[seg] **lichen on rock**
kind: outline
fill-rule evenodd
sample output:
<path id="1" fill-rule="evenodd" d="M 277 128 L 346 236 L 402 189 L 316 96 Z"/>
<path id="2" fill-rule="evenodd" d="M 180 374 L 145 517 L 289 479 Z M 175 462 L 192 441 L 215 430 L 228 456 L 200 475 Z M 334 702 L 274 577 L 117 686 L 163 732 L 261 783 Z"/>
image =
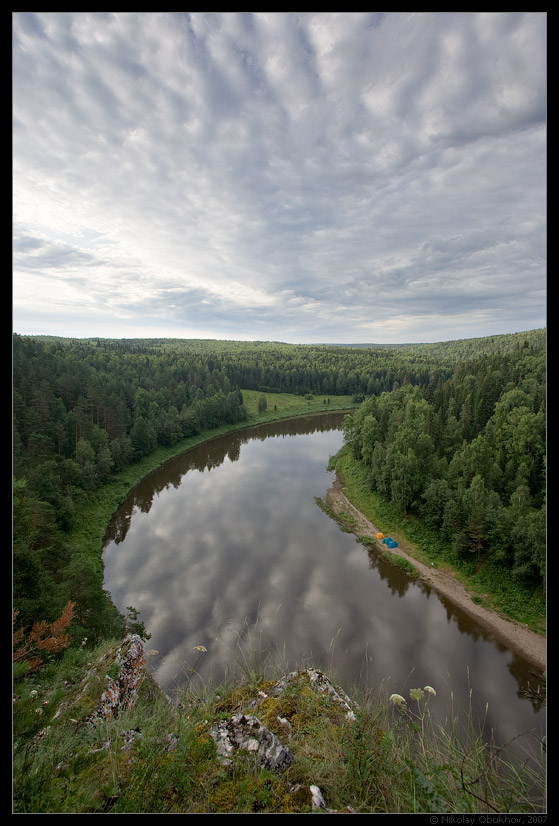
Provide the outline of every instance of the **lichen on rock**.
<path id="1" fill-rule="evenodd" d="M 216 744 L 218 761 L 223 765 L 229 765 L 237 760 L 256 759 L 261 767 L 277 772 L 283 771 L 294 762 L 294 757 L 287 747 L 253 715 L 239 713 L 226 720 L 222 720 L 214 724 L 210 729 L 210 734 Z"/>
<path id="2" fill-rule="evenodd" d="M 113 664 L 117 666 L 115 676 L 106 676 L 107 684 L 93 712 L 87 721 L 90 722 L 98 718 L 117 717 L 123 711 L 129 709 L 136 699 L 138 687 L 144 674 L 144 667 L 146 662 L 144 654 L 144 643 L 138 635 L 128 635 L 115 653 Z"/>
<path id="3" fill-rule="evenodd" d="M 317 669 L 310 668 L 303 671 L 295 671 L 288 674 L 275 683 L 275 684 L 270 690 L 271 696 L 278 696 L 292 686 L 296 686 L 306 682 L 312 691 L 318 694 L 327 695 L 333 702 L 336 706 L 344 712 L 346 718 L 352 720 L 356 719 L 356 711 L 359 707 L 340 688 L 336 688 L 324 674 L 323 672 Z"/>

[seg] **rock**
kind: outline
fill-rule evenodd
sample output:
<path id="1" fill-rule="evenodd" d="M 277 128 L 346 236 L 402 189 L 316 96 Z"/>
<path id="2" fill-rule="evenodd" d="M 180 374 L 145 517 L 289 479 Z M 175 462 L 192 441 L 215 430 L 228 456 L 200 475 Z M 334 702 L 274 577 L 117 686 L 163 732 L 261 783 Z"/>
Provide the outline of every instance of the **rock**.
<path id="1" fill-rule="evenodd" d="M 340 813 L 356 813 L 354 809 L 349 805 L 341 809 L 332 809 L 327 807 L 320 788 L 316 785 L 305 786 L 299 785 L 292 788 L 291 791 L 293 798 L 298 800 L 302 804 L 310 805 L 313 811 L 321 811 L 329 814 Z"/>
<path id="2" fill-rule="evenodd" d="M 139 728 L 129 730 L 120 732 L 120 736 L 123 741 L 123 745 L 121 747 L 121 751 L 126 752 L 130 751 L 135 742 L 135 741 L 143 739 L 143 735 Z"/>
<path id="3" fill-rule="evenodd" d="M 115 676 L 106 675 L 106 686 L 92 714 L 88 718 L 89 723 L 96 719 L 116 717 L 123 711 L 129 709 L 136 699 L 138 687 L 144 674 L 144 668 L 146 661 L 144 655 L 144 643 L 138 635 L 129 635 L 123 642 L 121 646 L 114 651 L 112 662 L 107 670 L 116 671 Z"/>
<path id="4" fill-rule="evenodd" d="M 129 635 L 121 643 L 114 647 L 95 662 L 90 664 L 88 670 L 77 691 L 71 693 L 59 707 L 53 719 L 57 719 L 63 713 L 67 711 L 75 714 L 70 720 L 77 723 L 79 719 L 88 724 L 98 719 L 115 718 L 122 712 L 129 709 L 136 700 L 138 687 L 145 676 L 144 642 L 138 635 Z M 104 689 L 100 691 L 99 682 L 104 680 Z M 81 710 L 85 708 L 89 709 L 86 717 Z"/>
<path id="5" fill-rule="evenodd" d="M 310 785 L 310 790 L 312 801 L 312 809 L 315 810 L 322 809 L 326 809 L 326 805 L 320 789 L 317 785 Z"/>
<path id="6" fill-rule="evenodd" d="M 299 684 L 307 680 L 310 687 L 316 694 L 327 694 L 333 702 L 343 710 L 347 718 L 352 720 L 356 719 L 356 715 L 355 711 L 359 708 L 345 693 L 342 689 L 334 687 L 330 680 L 320 670 L 310 668 L 303 671 L 294 671 L 280 679 L 270 690 L 270 695 L 277 697 L 289 687 L 295 684 Z"/>
<path id="7" fill-rule="evenodd" d="M 277 772 L 283 771 L 294 762 L 294 757 L 288 748 L 254 716 L 239 713 L 227 720 L 219 721 L 210 728 L 210 734 L 217 745 L 217 755 L 219 762 L 225 765 L 230 765 L 236 759 L 247 759 L 255 758 L 261 767 Z"/>

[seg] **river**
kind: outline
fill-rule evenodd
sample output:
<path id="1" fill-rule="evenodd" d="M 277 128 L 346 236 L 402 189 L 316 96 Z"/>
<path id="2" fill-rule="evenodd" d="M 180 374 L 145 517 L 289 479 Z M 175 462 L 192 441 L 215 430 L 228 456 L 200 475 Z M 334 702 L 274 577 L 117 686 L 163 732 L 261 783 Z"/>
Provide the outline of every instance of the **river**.
<path id="1" fill-rule="evenodd" d="M 333 413 L 263 425 L 216 438 L 168 462 L 134 489 L 111 523 L 104 548 L 105 585 L 119 611 L 134 606 L 151 637 L 147 646 L 158 653 L 151 654 L 150 667 L 159 685 L 168 693 L 192 681 L 219 684 L 242 673 L 268 669 L 270 677 L 309 664 L 326 670 L 350 695 L 355 685 L 409 697 L 409 689 L 431 685 L 438 691 L 430 707 L 441 720 L 470 705 L 501 744 L 530 731 L 529 740 L 536 742 L 544 735 L 545 710 L 524 695 L 534 681 L 533 668 L 433 590 L 386 564 L 341 528 L 318 507 L 316 497 L 324 497 L 334 478 L 327 468 L 328 458 L 342 447 L 341 414 Z"/>

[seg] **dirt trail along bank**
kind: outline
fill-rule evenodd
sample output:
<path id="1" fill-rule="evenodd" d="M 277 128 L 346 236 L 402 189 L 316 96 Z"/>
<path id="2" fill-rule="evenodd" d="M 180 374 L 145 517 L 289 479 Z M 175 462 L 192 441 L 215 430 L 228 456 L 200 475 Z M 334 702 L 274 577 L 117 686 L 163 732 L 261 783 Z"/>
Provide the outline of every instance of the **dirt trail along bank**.
<path id="1" fill-rule="evenodd" d="M 427 583 L 440 594 L 473 618 L 497 639 L 541 671 L 546 671 L 546 638 L 517 623 L 503 618 L 483 606 L 473 602 L 470 592 L 448 572 L 424 564 L 407 554 L 400 546 L 389 551 L 408 560 L 419 570 L 421 580 Z M 327 493 L 326 499 L 334 514 L 349 513 L 355 521 L 353 532 L 357 537 L 366 536 L 374 540 L 379 529 L 351 504 L 345 495 L 340 481 L 336 480 Z M 386 550 L 380 543 L 379 549 Z"/>

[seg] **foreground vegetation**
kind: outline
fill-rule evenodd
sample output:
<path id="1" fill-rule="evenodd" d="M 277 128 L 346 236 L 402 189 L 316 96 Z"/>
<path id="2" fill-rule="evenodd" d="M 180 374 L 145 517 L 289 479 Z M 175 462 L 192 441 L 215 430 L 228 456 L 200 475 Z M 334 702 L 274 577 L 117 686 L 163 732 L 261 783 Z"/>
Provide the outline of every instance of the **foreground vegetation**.
<path id="1" fill-rule="evenodd" d="M 303 672 L 297 684 L 277 698 L 270 691 L 278 676 L 252 669 L 228 685 L 205 687 L 195 677 L 171 704 L 145 672 L 136 706 L 112 718 L 86 723 L 93 706 L 91 690 L 84 694 L 81 683 L 87 670 L 112 648 L 109 640 L 93 651 L 75 647 L 34 675 L 15 682 L 14 771 L 14 812 L 21 813 L 308 813 L 312 811 L 311 786 L 319 787 L 327 811 L 366 813 L 469 813 L 542 812 L 545 807 L 543 758 L 537 743 L 523 742 L 526 751 L 520 755 L 491 743 L 472 723 L 468 709 L 452 709 L 451 701 L 431 686 L 414 688 L 406 698 L 379 690 L 357 698 L 354 719 L 350 719 L 326 697 L 312 692 Z M 229 767 L 219 763 L 209 730 L 212 722 L 226 719 L 239 712 L 254 714 L 286 743 L 296 761 L 283 774 L 267 770 L 241 752 Z M 447 725 L 439 726 L 429 716 L 434 704 L 449 703 Z M 106 679 L 101 669 L 90 679 L 101 691 Z"/>
<path id="2" fill-rule="evenodd" d="M 102 647 L 132 630 L 148 636 L 132 606 L 123 618 L 103 589 L 102 542 L 109 519 L 135 484 L 171 457 L 214 436 L 272 419 L 359 406 L 347 420 L 344 449 L 336 459 L 351 501 L 377 525 L 413 550 L 417 558 L 448 566 L 473 585 L 487 605 L 544 632 L 545 609 L 545 332 L 534 331 L 512 336 L 396 348 L 303 346 L 261 342 L 70 340 L 14 336 L 13 584 L 18 656 L 14 668 L 14 806 L 20 812 L 306 812 L 311 804 L 294 798 L 293 788 L 307 782 L 319 785 L 334 810 L 349 805 L 356 811 L 534 811 L 533 776 L 520 776 L 501 751 L 486 745 L 469 724 L 451 714 L 444 730 L 427 724 L 423 701 L 391 706 L 382 695 L 362 698 L 356 723 L 336 726 L 315 707 L 311 716 L 295 702 L 291 720 L 297 763 L 283 779 L 239 766 L 231 773 L 218 768 L 202 721 L 243 705 L 264 686 L 264 674 L 198 695 L 190 687 L 177 707 L 170 705 L 146 676 L 137 708 L 95 730 L 81 725 L 80 709 L 55 717 L 58 703 Z M 120 751 L 120 731 L 139 728 L 143 735 L 133 754 Z M 177 750 L 165 751 L 161 732 L 176 734 Z"/>

